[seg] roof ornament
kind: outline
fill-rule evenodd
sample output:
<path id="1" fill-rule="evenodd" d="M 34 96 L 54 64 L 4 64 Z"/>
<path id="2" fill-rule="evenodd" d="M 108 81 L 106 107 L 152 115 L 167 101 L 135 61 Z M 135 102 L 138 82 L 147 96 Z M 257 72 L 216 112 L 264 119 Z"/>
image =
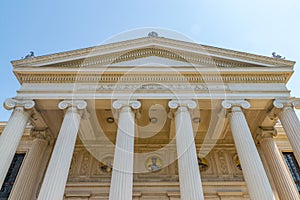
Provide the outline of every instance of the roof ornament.
<path id="1" fill-rule="evenodd" d="M 22 56 L 22 59 L 33 58 L 34 56 L 34 52 L 32 51 L 30 51 L 29 54 L 28 54 L 23 58 Z"/>
<path id="2" fill-rule="evenodd" d="M 158 33 L 153 31 L 148 33 L 148 37 L 158 37 Z"/>
<path id="3" fill-rule="evenodd" d="M 280 59 L 284 59 L 286 58 L 281 56 L 281 55 L 275 53 L 277 52 L 272 52 L 273 59 L 274 58 Z"/>

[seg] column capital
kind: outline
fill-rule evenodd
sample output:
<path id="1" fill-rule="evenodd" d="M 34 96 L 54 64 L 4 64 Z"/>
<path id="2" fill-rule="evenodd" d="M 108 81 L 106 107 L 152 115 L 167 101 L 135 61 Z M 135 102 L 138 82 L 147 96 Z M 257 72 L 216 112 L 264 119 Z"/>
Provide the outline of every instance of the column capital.
<path id="1" fill-rule="evenodd" d="M 267 127 L 269 128 L 259 128 L 255 139 L 256 139 L 257 142 L 260 142 L 265 139 L 272 138 L 276 136 L 277 136 L 277 131 L 276 129 L 272 127 Z"/>
<path id="2" fill-rule="evenodd" d="M 27 110 L 31 109 L 35 106 L 35 102 L 32 100 L 26 99 L 28 100 L 23 99 L 19 99 L 9 98 L 10 99 L 6 99 L 4 103 L 4 108 L 8 110 L 9 110 L 13 109 L 17 107 L 21 107 Z"/>
<path id="3" fill-rule="evenodd" d="M 222 103 L 221 102 L 223 108 L 228 109 L 236 107 L 241 108 L 248 109 L 252 106 L 250 104 L 247 100 L 237 99 L 233 99 L 231 100 L 223 100 Z"/>
<path id="4" fill-rule="evenodd" d="M 113 108 L 117 110 L 118 110 L 124 107 L 131 107 L 133 109 L 138 109 L 142 106 L 141 105 L 140 101 L 136 100 L 115 100 L 112 105 Z"/>
<path id="5" fill-rule="evenodd" d="M 87 102 L 83 100 L 65 100 L 61 101 L 58 105 L 59 110 L 60 109 L 64 109 L 63 110 L 67 108 L 74 107 L 78 109 L 78 110 L 82 110 L 86 108 L 87 106 Z"/>
<path id="6" fill-rule="evenodd" d="M 194 100 L 170 100 L 168 104 L 169 108 L 173 109 L 177 109 L 179 107 L 186 107 L 190 109 L 195 109 L 197 106 L 197 102 Z"/>
<path id="7" fill-rule="evenodd" d="M 294 107 L 298 109 L 300 109 L 300 98 L 291 98 L 289 99 L 275 99 L 273 102 L 274 107 L 278 108 L 279 109 L 289 107 Z"/>
<path id="8" fill-rule="evenodd" d="M 54 140 L 53 136 L 46 130 L 33 130 L 31 134 L 31 135 L 35 140 L 36 138 L 39 139 L 44 140 L 48 142 L 48 144 L 52 144 Z"/>
<path id="9" fill-rule="evenodd" d="M 300 98 L 294 98 L 293 105 L 296 109 L 300 109 Z"/>

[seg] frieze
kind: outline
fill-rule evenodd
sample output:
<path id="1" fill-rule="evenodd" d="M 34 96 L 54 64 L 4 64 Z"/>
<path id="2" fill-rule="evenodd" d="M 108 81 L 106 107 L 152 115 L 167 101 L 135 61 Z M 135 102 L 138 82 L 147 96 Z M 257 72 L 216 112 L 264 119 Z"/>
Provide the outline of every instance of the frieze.
<path id="1" fill-rule="evenodd" d="M 115 83 L 117 84 L 100 84 L 92 85 L 78 84 L 75 88 L 74 86 L 74 90 L 79 91 L 109 91 L 124 90 L 137 91 L 141 90 L 141 91 L 145 90 L 149 91 L 153 90 L 154 91 L 172 91 L 176 90 L 195 91 L 215 91 L 219 90 L 224 91 L 230 90 L 227 84 L 205 85 L 207 84 L 182 84 L 178 85 L 172 84 L 173 85 L 165 84 L 124 84 L 126 83 L 119 84 Z"/>
<path id="2" fill-rule="evenodd" d="M 211 87 L 209 88 L 205 85 L 204 84 L 200 85 L 201 84 L 195 85 L 187 85 L 189 84 L 183 85 L 157 85 L 153 84 L 145 85 L 134 85 L 114 84 L 110 84 L 108 85 L 101 85 L 97 86 L 96 90 L 98 91 L 103 90 L 206 90 L 204 91 L 211 89 L 228 89 L 228 86 L 220 87 L 221 86 L 217 87 L 217 86 L 213 88 Z M 82 89 L 81 87 L 79 90 Z"/>

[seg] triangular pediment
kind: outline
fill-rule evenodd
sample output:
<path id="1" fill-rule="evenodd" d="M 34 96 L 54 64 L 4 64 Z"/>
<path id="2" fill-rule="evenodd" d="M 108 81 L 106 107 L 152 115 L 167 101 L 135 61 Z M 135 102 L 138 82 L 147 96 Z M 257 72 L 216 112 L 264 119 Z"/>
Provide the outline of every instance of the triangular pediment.
<path id="1" fill-rule="evenodd" d="M 203 45 L 181 41 L 158 37 L 146 37 L 137 39 L 120 42 L 71 51 L 48 55 L 19 60 L 11 62 L 15 68 L 22 67 L 51 67 L 62 68 L 66 67 L 70 68 L 81 67 L 121 66 L 144 65 L 148 63 L 150 64 L 180 66 L 188 65 L 207 66 L 213 66 L 229 68 L 234 67 L 246 68 L 253 67 L 280 67 L 284 66 L 292 68 L 295 62 L 263 56 L 224 49 Z"/>

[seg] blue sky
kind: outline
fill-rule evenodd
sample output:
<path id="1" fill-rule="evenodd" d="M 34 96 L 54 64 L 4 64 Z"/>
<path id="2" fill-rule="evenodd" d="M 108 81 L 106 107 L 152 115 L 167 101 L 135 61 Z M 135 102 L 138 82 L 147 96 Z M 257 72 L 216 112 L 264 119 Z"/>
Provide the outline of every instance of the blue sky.
<path id="1" fill-rule="evenodd" d="M 293 78 L 289 82 L 288 86 L 292 91 L 292 96 L 300 97 L 300 9 L 300 2 L 296 0 L 281 1 L 277 0 L 254 0 L 250 1 L 232 0 L 188 0 L 184 1 L 170 0 L 139 0 L 115 1 L 87 0 L 83 1 L 67 0 L 58 0 L 44 1 L 30 0 L 24 1 L 10 0 L 0 2 L 0 54 L 0 101 L 3 102 L 6 98 L 16 96 L 16 91 L 20 87 L 12 72 L 11 60 L 19 59 L 32 50 L 37 55 L 42 55 L 97 45 L 114 35 L 127 30 L 146 27 L 159 27 L 177 31 L 189 37 L 194 41 L 198 43 L 269 56 L 274 51 L 290 60 L 297 61 Z M 0 121 L 7 121 L 11 112 L 4 110 L 1 105 L 0 112 Z"/>

